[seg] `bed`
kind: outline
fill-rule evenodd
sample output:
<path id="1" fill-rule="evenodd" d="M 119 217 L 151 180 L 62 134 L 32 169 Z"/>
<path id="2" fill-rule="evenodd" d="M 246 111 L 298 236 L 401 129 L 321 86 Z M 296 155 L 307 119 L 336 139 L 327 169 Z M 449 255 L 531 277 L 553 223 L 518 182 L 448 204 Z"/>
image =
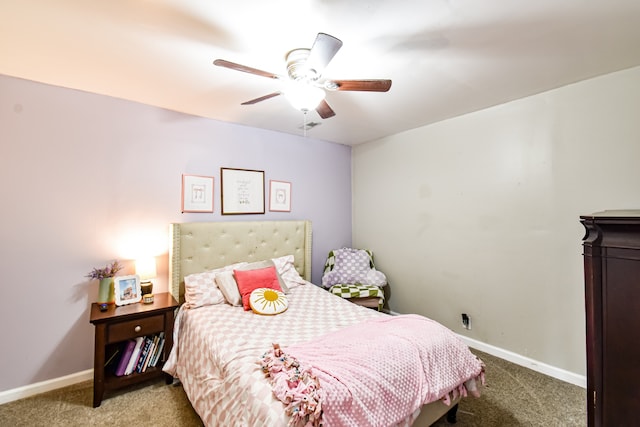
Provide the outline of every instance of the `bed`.
<path id="1" fill-rule="evenodd" d="M 460 352 L 460 363 L 448 370 L 465 377 L 452 384 L 439 385 L 440 389 L 426 390 L 414 377 L 406 378 L 396 372 L 382 373 L 394 365 L 393 344 L 382 350 L 365 350 L 389 352 L 360 364 L 385 381 L 383 385 L 368 385 L 386 393 L 390 382 L 400 382 L 393 387 L 409 386 L 399 395 L 405 395 L 417 387 L 421 390 L 420 399 L 427 393 L 440 393 L 430 397 L 431 403 L 418 405 L 411 411 L 388 403 L 398 396 L 370 401 L 331 401 L 333 387 L 342 387 L 348 382 L 338 378 L 344 371 L 324 369 L 330 357 L 346 360 L 356 356 L 342 357 L 346 348 L 357 347 L 361 341 L 367 346 L 384 338 L 382 333 L 369 334 L 364 328 L 404 330 L 402 324 L 392 322 L 417 322 L 417 326 L 433 327 L 434 322 L 421 316 L 392 316 L 350 303 L 310 283 L 312 230 L 310 221 L 269 221 L 176 223 L 170 225 L 169 289 L 178 302 L 185 303 L 185 277 L 194 278 L 213 270 L 221 270 L 240 263 L 288 259 L 289 271 L 281 273 L 286 279 L 288 308 L 283 313 L 271 316 L 260 315 L 225 302 L 205 304 L 196 308 L 183 304 L 176 317 L 173 349 L 163 369 L 181 382 L 193 407 L 207 426 L 266 426 L 281 427 L 301 425 L 322 415 L 326 426 L 341 425 L 345 411 L 331 422 L 336 407 L 366 408 L 366 413 L 357 413 L 358 425 L 362 425 L 363 417 L 370 417 L 370 424 L 387 424 L 390 417 L 395 417 L 391 425 L 429 426 L 445 414 L 454 421 L 457 401 L 468 393 L 476 395 L 483 378 L 482 362 L 476 359 L 460 341 L 465 350 L 445 348 L 433 356 L 419 356 L 435 366 L 444 353 Z M 273 362 L 286 358 L 299 370 L 314 372 L 308 375 L 316 382 L 307 387 L 301 380 L 298 389 L 304 385 L 304 394 L 294 406 L 291 390 L 287 390 L 288 402 L 280 400 L 276 384 L 291 384 L 291 379 L 282 380 L 283 368 L 273 366 Z M 311 404 L 314 398 L 323 399 L 322 410 Z M 433 335 L 454 333 L 439 330 Z M 307 411 L 307 418 L 303 418 L 301 407 Z M 352 389 L 344 391 L 351 399 Z M 357 369 L 354 365 L 340 369 Z M 336 355 L 337 348 L 343 353 Z"/>

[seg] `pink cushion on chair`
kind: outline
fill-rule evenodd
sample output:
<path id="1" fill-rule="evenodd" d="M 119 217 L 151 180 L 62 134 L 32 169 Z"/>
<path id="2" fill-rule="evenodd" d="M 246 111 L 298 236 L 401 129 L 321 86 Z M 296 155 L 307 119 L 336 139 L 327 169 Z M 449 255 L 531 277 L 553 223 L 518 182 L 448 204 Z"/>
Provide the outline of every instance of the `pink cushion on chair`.
<path id="1" fill-rule="evenodd" d="M 277 290 L 282 292 L 278 279 L 275 266 L 265 268 L 245 271 L 241 270 L 234 270 L 234 274 L 242 299 L 244 309 L 247 311 L 251 309 L 249 300 L 252 291 L 259 288 L 268 288 Z"/>

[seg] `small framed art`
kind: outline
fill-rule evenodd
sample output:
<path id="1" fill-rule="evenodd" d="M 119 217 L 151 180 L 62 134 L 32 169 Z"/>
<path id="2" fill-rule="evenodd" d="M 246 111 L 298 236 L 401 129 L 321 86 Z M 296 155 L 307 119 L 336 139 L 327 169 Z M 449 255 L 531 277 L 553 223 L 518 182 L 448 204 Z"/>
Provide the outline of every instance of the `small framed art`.
<path id="1" fill-rule="evenodd" d="M 221 168 L 221 187 L 222 215 L 245 214 L 265 214 L 264 186 L 264 171 L 227 168 Z"/>
<path id="2" fill-rule="evenodd" d="M 291 212 L 291 183 L 283 181 L 270 180 L 270 198 L 269 210 L 279 212 Z"/>
<path id="3" fill-rule="evenodd" d="M 141 299 L 141 292 L 140 277 L 137 275 L 128 275 L 126 276 L 118 276 L 114 277 L 114 285 L 115 301 L 117 306 L 121 306 L 133 303 L 138 303 Z"/>
<path id="4" fill-rule="evenodd" d="M 213 188 L 214 178 L 209 176 L 189 175 L 182 175 L 182 197 L 181 212 L 213 212 Z"/>

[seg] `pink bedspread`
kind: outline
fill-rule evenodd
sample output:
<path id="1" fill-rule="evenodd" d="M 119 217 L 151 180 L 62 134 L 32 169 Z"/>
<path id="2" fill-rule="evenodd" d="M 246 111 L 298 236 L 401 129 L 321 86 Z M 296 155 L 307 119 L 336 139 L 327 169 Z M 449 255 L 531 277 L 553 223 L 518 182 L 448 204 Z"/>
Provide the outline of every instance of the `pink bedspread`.
<path id="1" fill-rule="evenodd" d="M 448 403 L 449 398 L 458 394 L 466 395 L 468 391 L 477 394 L 475 380 L 483 381 L 483 364 L 453 332 L 433 320 L 417 315 L 403 315 L 394 317 L 373 319 L 321 337 L 315 340 L 282 348 L 284 356 L 300 366 L 295 368 L 305 377 L 305 381 L 292 382 L 287 371 L 276 363 L 270 367 L 274 394 L 282 400 L 293 400 L 295 394 L 307 394 L 306 399 L 313 398 L 313 405 L 309 406 L 306 400 L 301 406 L 289 405 L 296 411 L 302 409 L 316 415 L 303 417 L 303 412 L 293 417 L 296 425 L 317 418 L 308 425 L 319 425 L 316 398 L 321 408 L 323 425 L 333 427 L 360 425 L 396 425 L 424 404 L 441 399 Z"/>

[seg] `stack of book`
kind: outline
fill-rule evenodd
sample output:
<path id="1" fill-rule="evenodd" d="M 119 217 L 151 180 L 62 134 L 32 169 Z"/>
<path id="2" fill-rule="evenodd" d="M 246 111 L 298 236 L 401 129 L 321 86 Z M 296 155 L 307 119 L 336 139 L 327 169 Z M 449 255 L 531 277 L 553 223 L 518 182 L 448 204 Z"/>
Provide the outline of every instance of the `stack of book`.
<path id="1" fill-rule="evenodd" d="M 144 336 L 124 342 L 120 352 L 120 358 L 115 370 L 115 376 L 129 375 L 133 373 L 143 373 L 150 367 L 155 367 L 160 359 L 164 345 L 164 333 L 160 332 L 159 334 Z"/>

